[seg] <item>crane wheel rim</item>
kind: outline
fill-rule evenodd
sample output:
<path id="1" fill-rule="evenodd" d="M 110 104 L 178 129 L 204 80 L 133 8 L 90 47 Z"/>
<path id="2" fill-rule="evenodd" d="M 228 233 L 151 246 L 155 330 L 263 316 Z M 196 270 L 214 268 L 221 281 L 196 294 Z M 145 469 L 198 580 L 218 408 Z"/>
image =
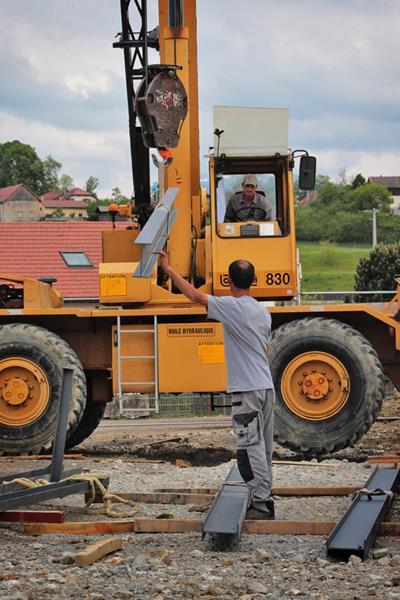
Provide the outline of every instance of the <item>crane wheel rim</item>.
<path id="1" fill-rule="evenodd" d="M 17 427 L 29 425 L 37 420 L 45 411 L 49 403 L 50 395 L 50 386 L 45 372 L 34 362 L 26 358 L 17 358 L 13 357 L 0 360 L 0 425 L 4 425 L 10 427 Z"/>
<path id="2" fill-rule="evenodd" d="M 280 385 L 283 402 L 292 413 L 305 420 L 316 421 L 326 420 L 338 414 L 343 408 L 347 402 L 350 394 L 350 378 L 347 369 L 338 358 L 328 353 L 312 351 L 299 354 L 289 362 L 283 371 Z"/>

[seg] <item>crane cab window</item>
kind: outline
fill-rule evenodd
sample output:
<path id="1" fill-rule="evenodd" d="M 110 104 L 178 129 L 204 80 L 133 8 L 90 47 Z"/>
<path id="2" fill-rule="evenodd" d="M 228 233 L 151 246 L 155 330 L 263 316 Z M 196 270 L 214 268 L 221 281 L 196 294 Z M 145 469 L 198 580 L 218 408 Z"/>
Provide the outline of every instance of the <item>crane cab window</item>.
<path id="1" fill-rule="evenodd" d="M 282 236 L 288 232 L 288 223 L 285 217 L 286 212 L 282 199 L 284 195 L 279 188 L 278 179 L 275 173 L 258 173 L 250 175 L 246 173 L 234 174 L 230 173 L 226 174 L 220 173 L 216 179 L 216 202 L 217 232 L 222 237 L 249 237 Z M 282 201 L 277 201 L 279 196 Z"/>

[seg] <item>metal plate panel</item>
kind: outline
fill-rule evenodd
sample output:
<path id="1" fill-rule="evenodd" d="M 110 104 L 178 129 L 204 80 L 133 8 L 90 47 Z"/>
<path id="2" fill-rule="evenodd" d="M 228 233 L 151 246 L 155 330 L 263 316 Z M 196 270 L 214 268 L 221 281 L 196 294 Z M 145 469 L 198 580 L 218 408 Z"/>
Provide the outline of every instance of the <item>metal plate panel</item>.
<path id="1" fill-rule="evenodd" d="M 241 531 L 248 505 L 249 493 L 248 487 L 244 483 L 239 472 L 236 463 L 232 467 L 225 481 L 215 499 L 203 522 L 203 537 L 207 534 L 214 534 L 226 536 L 239 536 Z"/>
<path id="2" fill-rule="evenodd" d="M 390 506 L 390 497 L 386 494 L 369 496 L 362 494 L 357 494 L 348 510 L 329 536 L 327 540 L 327 555 L 338 559 L 347 560 L 352 553 L 363 559 L 367 558 L 376 538 L 379 525 L 385 516 Z M 370 490 L 381 489 L 393 492 L 397 489 L 400 479 L 400 470 L 376 468 L 363 488 Z"/>

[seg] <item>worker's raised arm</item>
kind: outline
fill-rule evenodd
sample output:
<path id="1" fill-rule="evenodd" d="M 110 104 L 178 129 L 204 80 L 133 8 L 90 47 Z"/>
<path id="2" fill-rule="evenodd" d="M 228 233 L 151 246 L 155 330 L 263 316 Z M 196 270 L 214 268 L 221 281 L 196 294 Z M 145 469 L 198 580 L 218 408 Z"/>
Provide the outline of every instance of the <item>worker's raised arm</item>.
<path id="1" fill-rule="evenodd" d="M 202 304 L 200 305 L 208 306 L 208 295 L 200 292 L 191 284 L 178 273 L 173 269 L 169 263 L 167 254 L 163 251 L 159 252 L 161 265 L 165 273 L 169 275 L 176 287 L 190 300 L 195 303 Z"/>

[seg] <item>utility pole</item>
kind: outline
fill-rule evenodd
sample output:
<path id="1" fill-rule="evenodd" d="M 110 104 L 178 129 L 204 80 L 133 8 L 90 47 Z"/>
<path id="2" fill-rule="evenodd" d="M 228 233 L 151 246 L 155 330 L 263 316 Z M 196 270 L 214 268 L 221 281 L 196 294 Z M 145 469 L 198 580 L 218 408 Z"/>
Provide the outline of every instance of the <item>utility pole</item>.
<path id="1" fill-rule="evenodd" d="M 372 210 L 372 247 L 375 248 L 377 244 L 377 227 L 376 216 L 377 210 L 378 209 L 374 208 Z"/>

